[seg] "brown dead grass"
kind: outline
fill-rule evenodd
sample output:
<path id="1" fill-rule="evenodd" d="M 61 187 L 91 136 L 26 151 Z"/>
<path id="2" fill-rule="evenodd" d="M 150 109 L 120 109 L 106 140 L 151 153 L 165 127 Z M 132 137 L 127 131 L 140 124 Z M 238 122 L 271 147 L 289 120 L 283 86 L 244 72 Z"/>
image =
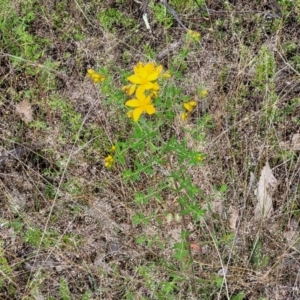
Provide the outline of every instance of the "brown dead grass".
<path id="1" fill-rule="evenodd" d="M 189 27 L 202 33 L 201 47 L 191 48 L 186 60 L 187 68 L 183 75 L 186 79 L 182 86 L 185 94 L 194 97 L 198 86 L 205 86 L 209 92 L 208 99 L 198 99 L 198 108 L 187 128 L 193 128 L 204 115 L 212 115 L 214 128 L 203 128 L 206 137 L 204 142 L 198 143 L 182 130 L 180 122 L 172 125 L 176 136 L 186 139 L 190 147 L 207 153 L 204 166 L 187 170 L 203 193 L 198 200 L 200 206 L 209 209 L 204 222 L 194 222 L 193 218 L 188 218 L 188 228 L 195 246 L 192 251 L 197 292 L 202 299 L 227 299 L 224 282 L 222 292 L 215 282 L 222 264 L 228 265 L 229 271 L 226 275 L 227 294 L 232 296 L 244 290 L 245 299 L 299 299 L 298 265 L 299 149 L 291 143 L 300 128 L 293 122 L 299 116 L 299 104 L 280 118 L 266 123 L 264 112 L 267 96 L 257 91 L 253 84 L 256 60 L 261 46 L 266 45 L 276 59 L 276 112 L 284 110 L 299 93 L 299 73 L 290 60 L 292 55 L 285 52 L 283 44 L 293 41 L 297 44 L 300 30 L 299 11 L 286 11 L 277 32 L 262 28 L 264 19 L 260 13 L 238 14 L 230 13 L 221 1 L 207 1 L 207 7 L 213 10 L 208 15 L 198 12 L 191 16 L 188 11 L 180 15 Z M 156 178 L 144 176 L 136 185 L 122 181 L 120 166 L 109 172 L 103 165 L 106 143 L 96 151 L 86 143 L 80 149 L 72 141 L 59 139 L 62 130 L 60 115 L 52 112 L 46 104 L 53 92 L 42 89 L 34 95 L 39 99 L 31 99 L 35 118 L 43 118 L 51 130 L 46 131 L 30 128 L 15 109 L 15 97 L 22 99 L 22 92 L 31 87 L 38 87 L 38 79 L 15 68 L 4 53 L 1 57 L 1 153 L 0 167 L 1 189 L 1 237 L 4 256 L 11 269 L 10 279 L 3 279 L 17 290 L 12 298 L 8 286 L 3 285 L 0 290 L 0 299 L 60 299 L 59 282 L 62 277 L 67 281 L 72 299 L 80 299 L 86 290 L 91 292 L 91 299 L 164 299 L 154 293 L 161 282 L 171 280 L 171 270 L 175 269 L 180 278 L 177 283 L 178 291 L 174 299 L 192 299 L 189 287 L 191 273 L 172 260 L 172 245 L 180 240 L 181 224 L 174 221 L 168 224 L 164 221 L 167 212 L 176 213 L 181 210 L 170 193 L 163 194 L 163 204 L 154 199 L 140 209 L 145 215 L 154 210 L 159 217 L 151 220 L 147 226 L 132 224 L 132 218 L 138 209 L 133 200 L 134 192 L 145 191 L 147 186 L 156 187 L 162 175 L 158 169 Z M 111 70 L 130 70 L 137 61 L 146 59 L 143 46 L 147 44 L 158 54 L 171 43 L 184 40 L 185 30 L 175 23 L 169 30 L 164 30 L 153 18 L 153 13 L 149 7 L 149 20 L 153 25 L 154 35 L 148 34 L 140 17 L 140 5 L 133 0 L 123 5 L 108 1 L 95 5 L 91 2 L 80 7 L 72 1 L 64 13 L 66 18 L 56 25 L 52 13 L 61 14 L 51 1 L 42 4 L 43 9 L 30 27 L 31 34 L 51 40 L 40 63 L 48 59 L 59 63 L 58 73 L 65 75 L 56 77 L 57 90 L 85 120 L 85 125 L 93 124 L 104 131 L 97 138 L 114 142 L 129 126 L 113 119 L 116 111 L 104 106 L 102 97 L 85 78 L 86 68 L 104 65 Z M 250 182 L 251 172 L 257 179 L 267 159 L 279 183 L 274 198 L 274 214 L 262 224 L 258 224 L 253 218 L 256 201 L 254 194 L 255 184 Z M 118 28 L 116 34 L 108 33 L 98 24 L 96 14 L 107 7 L 115 7 L 138 22 L 138 42 L 134 42 L 134 33 Z M 257 5 L 251 1 L 230 1 L 233 11 L 242 9 L 263 11 L 271 13 L 272 5 Z M 30 228 L 39 228 L 50 245 L 32 245 L 24 235 Z M 148 247 L 137 244 L 135 240 L 141 233 L 164 244 L 163 250 L 157 242 Z M 177 47 L 159 62 L 168 68 L 181 49 Z M 261 257 L 267 257 L 266 265 L 255 264 L 253 252 L 259 242 Z M 71 37 L 76 31 L 75 26 L 79 26 L 85 37 L 77 42 Z M 7 223 L 20 222 L 23 226 L 20 231 Z M 225 193 L 217 192 L 222 183 L 228 185 Z M 230 223 L 233 212 L 238 213 L 237 222 Z M 148 267 L 148 274 L 143 276 L 140 269 Z M 123 56 L 126 50 L 130 55 L 125 61 Z M 69 165 L 59 165 L 69 159 Z M 97 10 L 89 11 L 89 4 Z M 219 242 L 216 246 L 211 235 Z M 35 290 L 31 283 L 40 287 Z M 295 53 L 300 54 L 298 45 Z"/>

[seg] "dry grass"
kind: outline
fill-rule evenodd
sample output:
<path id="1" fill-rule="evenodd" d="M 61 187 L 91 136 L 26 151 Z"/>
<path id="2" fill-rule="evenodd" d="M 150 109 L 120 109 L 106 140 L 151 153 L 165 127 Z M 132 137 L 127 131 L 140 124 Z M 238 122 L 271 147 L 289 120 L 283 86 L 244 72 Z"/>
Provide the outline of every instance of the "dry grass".
<path id="1" fill-rule="evenodd" d="M 226 6 L 219 1 L 207 1 L 200 12 L 192 1 L 172 2 L 185 26 L 202 33 L 200 44 L 191 47 L 186 58 L 181 54 L 186 32 L 175 20 L 170 28 L 165 28 L 157 10 L 160 4 L 151 1 L 147 14 L 154 34 L 147 32 L 141 17 L 141 5 L 136 1 L 57 1 L 31 1 L 15 1 L 2 12 L 2 19 L 12 28 L 19 26 L 17 15 L 27 28 L 22 34 L 5 32 L 1 39 L 0 74 L 0 142 L 0 199 L 1 203 L 0 226 L 0 299 L 254 299 L 299 299 L 299 167 L 299 122 L 300 50 L 299 45 L 300 19 L 300 2 L 278 1 L 283 17 L 276 16 L 275 1 L 258 5 L 252 1 L 229 1 Z M 181 86 L 184 95 L 195 97 L 199 105 L 187 124 L 179 120 L 160 129 L 167 142 L 170 135 L 187 142 L 188 148 L 206 153 L 203 166 L 189 166 L 185 173 L 200 190 L 195 203 L 207 211 L 201 222 L 188 215 L 186 225 L 190 233 L 192 264 L 174 259 L 174 246 L 181 241 L 182 222 L 166 222 L 167 213 L 178 214 L 181 209 L 174 194 L 159 184 L 165 179 L 165 171 L 154 166 L 155 176 L 141 174 L 137 182 L 123 180 L 121 163 L 108 171 L 102 164 L 111 144 L 117 141 L 125 142 L 131 131 L 131 123 L 124 117 L 125 109 L 114 102 L 114 96 L 99 91 L 86 77 L 87 68 L 107 68 L 117 91 L 121 86 L 127 72 L 139 61 L 145 61 L 158 56 L 165 69 L 181 72 L 181 78 L 172 78 L 170 82 Z M 268 161 L 278 182 L 273 196 L 273 211 L 271 216 L 261 221 L 254 218 L 256 202 L 255 189 L 262 169 Z M 136 204 L 136 195 L 147 191 L 149 187 L 156 191 L 160 189 L 160 200 L 153 196 L 146 205 Z M 109 9 L 123 13 L 120 20 L 110 23 L 113 17 L 104 21 L 98 15 Z M 195 91 L 200 87 L 208 89 L 208 98 L 200 98 Z M 147 222 L 136 224 L 133 220 L 137 214 L 148 216 Z M 30 53 L 31 41 L 24 32 L 30 34 L 39 48 Z M 196 127 L 205 138 L 198 140 L 190 132 Z M 128 157 L 126 163 L 133 165 L 134 157 Z M 171 158 L 171 167 L 179 167 Z M 250 13 L 234 13 L 242 10 Z"/>

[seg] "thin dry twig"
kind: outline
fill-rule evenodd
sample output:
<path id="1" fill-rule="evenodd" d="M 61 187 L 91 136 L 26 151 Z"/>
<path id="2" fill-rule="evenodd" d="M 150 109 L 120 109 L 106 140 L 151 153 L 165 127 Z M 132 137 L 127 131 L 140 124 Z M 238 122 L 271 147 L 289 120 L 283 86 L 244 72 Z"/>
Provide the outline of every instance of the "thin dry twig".
<path id="1" fill-rule="evenodd" d="M 161 3 L 169 10 L 170 14 L 172 14 L 175 19 L 180 25 L 183 28 L 188 31 L 189 30 L 183 23 L 180 19 L 177 13 L 166 1 L 167 0 L 161 0 Z"/>

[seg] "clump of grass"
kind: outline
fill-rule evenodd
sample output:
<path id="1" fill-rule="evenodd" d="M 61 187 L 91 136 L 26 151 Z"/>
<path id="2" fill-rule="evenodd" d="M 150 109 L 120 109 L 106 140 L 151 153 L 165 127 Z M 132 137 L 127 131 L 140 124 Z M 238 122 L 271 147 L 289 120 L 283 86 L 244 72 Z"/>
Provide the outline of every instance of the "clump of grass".
<path id="1" fill-rule="evenodd" d="M 122 25 L 120 26 L 124 27 L 129 30 L 133 30 L 136 26 L 136 24 L 134 20 L 128 17 L 123 13 L 119 10 L 114 8 L 109 8 L 102 11 L 98 14 L 98 18 L 101 25 L 102 26 L 109 32 L 116 33 L 116 27 Z"/>

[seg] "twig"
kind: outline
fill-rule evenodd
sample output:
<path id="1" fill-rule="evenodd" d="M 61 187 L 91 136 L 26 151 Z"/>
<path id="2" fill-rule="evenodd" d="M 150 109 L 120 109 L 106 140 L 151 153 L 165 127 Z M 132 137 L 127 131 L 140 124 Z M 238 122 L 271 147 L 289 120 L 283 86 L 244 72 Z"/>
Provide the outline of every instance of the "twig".
<path id="1" fill-rule="evenodd" d="M 273 48 L 277 53 L 280 57 L 286 66 L 289 68 L 299 76 L 300 76 L 300 73 L 288 63 L 279 51 L 275 45 Z"/>
<path id="2" fill-rule="evenodd" d="M 267 13 L 264 11 L 248 10 L 250 11 L 244 10 L 246 11 L 231 11 L 219 10 L 205 9 L 200 8 L 200 9 L 198 10 L 203 11 L 210 13 L 219 14 L 223 13 L 232 14 L 232 13 L 235 14 L 252 14 L 250 13 L 255 14 L 253 13 L 259 14 L 263 14 Z"/>
<path id="3" fill-rule="evenodd" d="M 143 4 L 143 14 L 147 14 L 148 4 L 149 6 L 149 0 L 145 0 Z"/>
<path id="4" fill-rule="evenodd" d="M 25 62 L 32 66 L 46 70 L 53 73 L 65 82 L 67 82 L 67 81 L 69 78 L 65 73 L 61 72 L 59 72 L 56 70 L 47 66 L 25 59 L 21 57 L 15 56 L 8 53 L 2 52 L 0 53 L 0 57 L 7 57 L 19 60 L 20 61 Z"/>
<path id="5" fill-rule="evenodd" d="M 149 0 L 145 0 L 143 4 L 143 10 L 142 8 L 143 13 L 142 17 L 146 27 L 149 31 L 151 34 L 152 32 L 148 19 L 147 11 L 149 3 Z"/>
<path id="6" fill-rule="evenodd" d="M 18 285 L 8 276 L 0 269 L 0 274 L 12 284 L 17 288 L 18 288 Z"/>
<path id="7" fill-rule="evenodd" d="M 182 27 L 186 30 L 188 31 L 188 28 L 183 24 L 175 10 L 165 1 L 167 0 L 161 0 L 161 3 L 166 7 L 176 20 L 181 26 Z"/>
<path id="8" fill-rule="evenodd" d="M 144 13 L 142 18 L 143 18 L 146 28 L 148 29 L 151 34 L 152 32 L 148 19 L 147 13 Z"/>

